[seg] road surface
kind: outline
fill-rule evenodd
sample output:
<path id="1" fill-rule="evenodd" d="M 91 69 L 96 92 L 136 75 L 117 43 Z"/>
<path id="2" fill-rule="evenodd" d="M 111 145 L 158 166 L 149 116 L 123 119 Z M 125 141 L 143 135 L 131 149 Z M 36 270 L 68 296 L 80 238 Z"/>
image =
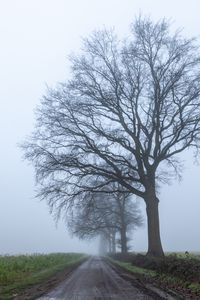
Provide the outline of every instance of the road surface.
<path id="1" fill-rule="evenodd" d="M 152 296 L 152 294 L 133 286 L 131 282 L 125 280 L 111 267 L 105 261 L 98 257 L 92 257 L 80 266 L 63 282 L 45 296 L 38 298 L 38 300 L 105 300 L 129 300 L 144 299 L 148 300 L 157 299 L 168 299 L 155 296 Z"/>

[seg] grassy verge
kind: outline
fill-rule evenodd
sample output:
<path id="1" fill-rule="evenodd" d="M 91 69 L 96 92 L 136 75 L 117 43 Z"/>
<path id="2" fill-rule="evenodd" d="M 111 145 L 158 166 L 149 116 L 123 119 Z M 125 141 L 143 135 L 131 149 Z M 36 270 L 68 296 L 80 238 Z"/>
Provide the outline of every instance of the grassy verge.
<path id="1" fill-rule="evenodd" d="M 120 261 L 115 259 L 109 258 L 110 262 L 117 266 L 124 269 L 147 282 L 153 283 L 171 293 L 178 296 L 181 299 L 199 299 L 200 291 L 200 283 L 197 279 L 195 281 L 187 279 L 183 279 L 183 275 L 182 277 L 176 276 L 173 275 L 173 268 L 171 274 L 167 273 L 165 273 L 163 269 L 161 273 L 160 270 L 153 269 L 155 270 L 152 270 L 148 268 L 147 268 L 136 266 L 133 261 L 129 262 Z"/>
<path id="2" fill-rule="evenodd" d="M 110 262 L 121 267 L 132 273 L 136 274 L 143 275 L 150 277 L 154 277 L 158 274 L 155 271 L 146 269 L 132 265 L 132 264 L 127 262 L 123 262 L 115 260 L 109 258 Z"/>
<path id="3" fill-rule="evenodd" d="M 56 254 L 38 255 L 39 254 L 33 255 L 7 256 L 0 256 L 0 300 L 5 300 L 14 299 L 16 295 L 28 287 L 41 283 L 47 280 L 57 273 L 71 267 L 87 257 L 83 254 L 73 253 L 54 253 Z"/>

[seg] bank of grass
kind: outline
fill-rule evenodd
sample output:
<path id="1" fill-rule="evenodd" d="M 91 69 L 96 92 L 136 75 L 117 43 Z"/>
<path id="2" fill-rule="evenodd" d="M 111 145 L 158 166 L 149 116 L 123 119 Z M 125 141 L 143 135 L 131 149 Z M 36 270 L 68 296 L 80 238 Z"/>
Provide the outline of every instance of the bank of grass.
<path id="1" fill-rule="evenodd" d="M 146 269 L 132 265 L 131 263 L 119 261 L 112 259 L 109 260 L 116 265 L 117 265 L 127 270 L 132 273 L 143 275 L 150 277 L 154 278 L 157 274 L 155 271 Z"/>
<path id="2" fill-rule="evenodd" d="M 75 253 L 53 253 L 51 254 L 41 254 L 27 255 L 9 256 L 11 255 L 4 256 L 0 256 L 0 299 L 2 300 L 13 299 L 15 294 L 17 294 L 24 289 L 42 282 L 50 278 L 56 273 L 74 265 L 87 257 L 83 254 Z"/>
<path id="3" fill-rule="evenodd" d="M 149 257 L 142 255 L 130 254 L 124 255 L 118 254 L 114 255 L 110 258 L 112 263 L 119 266 L 136 275 L 146 280 L 154 283 L 164 288 L 177 294 L 184 299 L 200 299 L 200 257 L 199 253 L 192 254 L 188 253 L 170 253 L 163 259 L 157 259 Z"/>

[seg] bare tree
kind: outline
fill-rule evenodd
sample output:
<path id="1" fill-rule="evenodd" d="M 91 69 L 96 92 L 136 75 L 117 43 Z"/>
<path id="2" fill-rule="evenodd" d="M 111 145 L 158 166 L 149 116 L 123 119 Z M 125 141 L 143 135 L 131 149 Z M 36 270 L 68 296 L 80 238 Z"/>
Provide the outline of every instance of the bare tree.
<path id="1" fill-rule="evenodd" d="M 116 192 L 114 193 L 92 193 L 88 192 L 85 201 L 77 203 L 77 206 L 73 208 L 71 214 L 67 218 L 67 219 L 71 232 L 80 238 L 92 238 L 101 235 L 108 241 L 109 248 L 109 252 L 116 252 L 116 238 L 118 234 L 122 253 L 126 253 L 128 249 L 127 240 L 128 242 L 127 233 L 130 233 L 138 227 L 142 225 L 142 219 L 140 211 L 138 207 L 138 203 L 133 201 L 129 193 Z"/>
<path id="2" fill-rule="evenodd" d="M 162 257 L 163 253 L 160 237 L 158 203 L 158 183 L 167 181 L 179 172 L 180 163 L 178 154 L 189 148 L 197 149 L 200 133 L 200 65 L 199 50 L 194 40 L 184 39 L 180 33 L 170 34 L 169 25 L 165 20 L 155 23 L 148 19 L 138 18 L 131 27 L 132 35 L 123 43 L 118 40 L 114 33 L 106 30 L 96 32 L 88 39 L 84 41 L 84 47 L 82 56 L 72 58 L 72 79 L 66 83 L 60 84 L 55 90 L 50 90 L 43 98 L 37 114 L 37 126 L 32 136 L 24 146 L 26 153 L 26 157 L 34 163 L 38 182 L 41 186 L 39 195 L 47 199 L 50 206 L 59 212 L 75 202 L 87 191 L 97 192 L 105 186 L 113 182 L 117 182 L 131 193 L 143 198 L 146 204 L 148 227 L 148 254 Z M 99 185 L 92 179 L 96 176 L 101 181 Z"/>

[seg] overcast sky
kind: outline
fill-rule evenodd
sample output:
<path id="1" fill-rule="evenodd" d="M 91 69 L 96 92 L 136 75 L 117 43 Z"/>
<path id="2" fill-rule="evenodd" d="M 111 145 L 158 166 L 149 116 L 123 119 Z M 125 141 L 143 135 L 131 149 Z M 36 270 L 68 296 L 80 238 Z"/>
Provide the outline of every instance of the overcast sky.
<path id="1" fill-rule="evenodd" d="M 155 20 L 165 17 L 173 20 L 173 28 L 184 28 L 184 34 L 188 36 L 200 36 L 200 0 L 193 0 L 187 1 L 173 0 L 164 1 L 158 0 L 42 0 L 0 0 L 0 39 L 1 43 L 0 52 L 0 155 L 0 253 L 17 253 L 75 251 L 95 251 L 96 243 L 88 245 L 75 239 L 71 240 L 64 225 L 61 221 L 56 228 L 55 224 L 46 204 L 35 199 L 34 173 L 32 167 L 22 160 L 22 154 L 17 145 L 32 131 L 34 123 L 34 110 L 45 91 L 45 85 L 54 85 L 59 81 L 63 81 L 68 77 L 69 67 L 67 56 L 72 52 L 78 52 L 81 46 L 81 37 L 87 36 L 94 28 L 114 27 L 121 37 L 128 34 L 129 26 L 135 16 L 141 13 L 149 15 Z M 193 158 L 189 152 L 184 157 L 186 167 L 183 176 L 183 180 L 162 188 L 160 196 L 160 212 L 162 241 L 165 250 L 172 251 L 200 251 L 200 166 L 193 164 Z M 147 242 L 146 226 L 135 233 L 134 242 L 134 250 L 146 250 Z"/>

